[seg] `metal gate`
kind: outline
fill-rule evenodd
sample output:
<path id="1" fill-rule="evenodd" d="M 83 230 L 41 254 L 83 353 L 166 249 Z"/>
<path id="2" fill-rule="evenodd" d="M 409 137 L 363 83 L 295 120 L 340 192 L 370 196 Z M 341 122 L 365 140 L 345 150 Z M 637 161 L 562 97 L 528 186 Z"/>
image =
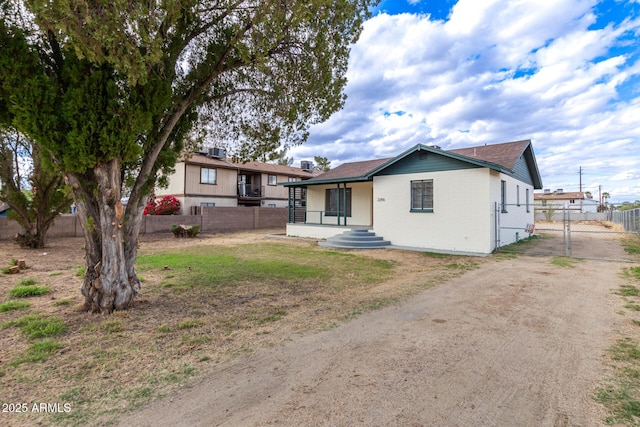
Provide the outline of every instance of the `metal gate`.
<path id="1" fill-rule="evenodd" d="M 535 213 L 535 234 L 529 238 L 514 244 L 501 247 L 499 252 L 512 252 L 530 255 L 564 256 L 585 259 L 631 262 L 640 262 L 640 234 L 636 231 L 624 231 L 627 226 L 610 221 L 611 217 L 604 213 L 586 213 L 575 210 L 566 205 L 561 206 L 536 208 Z M 498 233 L 502 232 L 498 226 Z"/>

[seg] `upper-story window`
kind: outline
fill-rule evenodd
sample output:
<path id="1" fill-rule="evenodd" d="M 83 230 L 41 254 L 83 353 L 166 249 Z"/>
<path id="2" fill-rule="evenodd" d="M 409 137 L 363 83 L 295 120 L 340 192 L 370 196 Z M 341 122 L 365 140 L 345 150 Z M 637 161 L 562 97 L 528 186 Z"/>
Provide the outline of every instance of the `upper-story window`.
<path id="1" fill-rule="evenodd" d="M 277 185 L 277 176 L 275 175 L 268 175 L 268 185 L 273 186 Z"/>
<path id="2" fill-rule="evenodd" d="M 208 168 L 202 167 L 200 173 L 200 183 L 205 184 L 216 184 L 217 182 L 217 170 L 213 168 Z"/>

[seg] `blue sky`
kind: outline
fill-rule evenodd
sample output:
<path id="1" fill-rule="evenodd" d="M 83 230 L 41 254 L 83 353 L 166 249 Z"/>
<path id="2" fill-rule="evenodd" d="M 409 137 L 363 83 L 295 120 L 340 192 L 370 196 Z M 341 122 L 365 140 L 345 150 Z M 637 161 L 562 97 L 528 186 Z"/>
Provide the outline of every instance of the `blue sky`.
<path id="1" fill-rule="evenodd" d="M 346 91 L 348 98 L 344 108 L 326 122 L 312 127 L 309 142 L 288 152 L 297 160 L 310 159 L 317 155 L 328 157 L 333 167 L 345 162 L 394 156 L 418 143 L 439 145 L 443 150 L 531 138 L 545 189 L 579 191 L 581 166 L 583 189 L 597 196 L 599 191 L 611 193 L 610 203 L 640 200 L 640 27 L 640 0 L 553 0 L 383 0 L 365 24 L 360 40 L 352 47 Z"/>

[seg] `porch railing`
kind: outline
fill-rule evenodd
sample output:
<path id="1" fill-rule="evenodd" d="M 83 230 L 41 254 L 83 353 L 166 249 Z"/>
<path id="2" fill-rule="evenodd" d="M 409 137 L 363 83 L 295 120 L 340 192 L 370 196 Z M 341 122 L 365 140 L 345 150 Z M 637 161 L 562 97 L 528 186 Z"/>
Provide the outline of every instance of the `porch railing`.
<path id="1" fill-rule="evenodd" d="M 306 210 L 304 218 L 304 223 L 307 224 L 330 225 L 335 225 L 344 226 L 348 225 L 347 220 L 348 216 L 345 218 L 344 213 L 340 212 L 332 211 L 326 211 L 322 210 L 314 211 Z"/>
<path id="2" fill-rule="evenodd" d="M 243 184 L 239 183 L 238 186 L 238 196 L 241 198 L 247 198 L 264 197 L 264 186 L 247 184 Z"/>

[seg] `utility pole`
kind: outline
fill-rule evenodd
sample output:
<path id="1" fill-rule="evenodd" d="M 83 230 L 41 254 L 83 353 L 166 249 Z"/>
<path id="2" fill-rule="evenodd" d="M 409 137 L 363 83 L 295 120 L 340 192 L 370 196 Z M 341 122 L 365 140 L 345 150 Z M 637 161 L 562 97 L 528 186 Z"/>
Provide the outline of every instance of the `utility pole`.
<path id="1" fill-rule="evenodd" d="M 602 198 L 601 189 L 601 185 L 599 185 L 599 204 L 601 207 L 602 203 Z"/>
<path id="2" fill-rule="evenodd" d="M 580 165 L 579 172 L 579 190 L 581 194 L 582 192 L 582 168 Z"/>

